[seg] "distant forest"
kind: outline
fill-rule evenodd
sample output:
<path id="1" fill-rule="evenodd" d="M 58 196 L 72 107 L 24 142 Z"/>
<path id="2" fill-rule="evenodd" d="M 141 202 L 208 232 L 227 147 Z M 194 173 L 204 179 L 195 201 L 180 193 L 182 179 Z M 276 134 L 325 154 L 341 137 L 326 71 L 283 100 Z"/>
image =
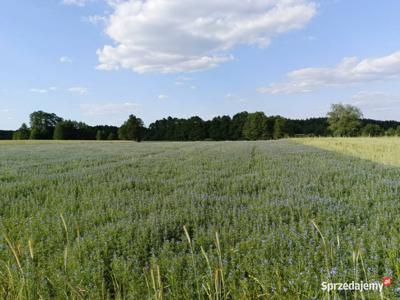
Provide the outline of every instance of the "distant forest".
<path id="1" fill-rule="evenodd" d="M 174 141 L 199 141 L 208 140 L 212 141 L 235 140 L 259 140 L 278 139 L 286 137 L 318 136 L 322 137 L 336 135 L 332 132 L 328 118 L 291 119 L 278 116 L 267 116 L 262 112 L 251 113 L 241 112 L 231 117 L 226 115 L 216 117 L 211 120 L 204 120 L 196 116 L 187 119 L 170 117 L 158 120 L 145 127 L 141 119 L 131 115 L 128 120 L 121 127 L 101 125 L 97 126 L 90 126 L 84 123 L 64 119 L 54 114 L 40 111 L 30 114 L 30 125 L 23 124 L 17 131 L 0 131 L 0 140 L 14 140 L 35 139 L 48 140 L 52 139 L 61 140 L 115 140 Z M 382 121 L 360 118 L 356 130 L 352 136 L 366 135 L 371 136 L 400 135 L 400 122 L 394 121 Z"/>

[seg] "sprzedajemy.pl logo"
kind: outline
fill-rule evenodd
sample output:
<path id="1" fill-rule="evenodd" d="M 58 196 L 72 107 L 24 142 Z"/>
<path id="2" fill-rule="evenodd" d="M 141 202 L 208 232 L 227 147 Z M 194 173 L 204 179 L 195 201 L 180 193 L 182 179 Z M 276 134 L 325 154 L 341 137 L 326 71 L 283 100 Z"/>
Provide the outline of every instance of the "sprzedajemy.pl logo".
<path id="1" fill-rule="evenodd" d="M 391 286 L 393 282 L 391 277 L 384 277 L 381 282 L 371 282 L 373 283 L 366 282 L 360 281 L 362 282 L 356 282 L 336 283 L 322 282 L 321 285 L 322 290 L 325 291 L 329 292 L 334 291 L 371 291 L 382 292 L 384 286 L 389 287 L 387 286 Z"/>

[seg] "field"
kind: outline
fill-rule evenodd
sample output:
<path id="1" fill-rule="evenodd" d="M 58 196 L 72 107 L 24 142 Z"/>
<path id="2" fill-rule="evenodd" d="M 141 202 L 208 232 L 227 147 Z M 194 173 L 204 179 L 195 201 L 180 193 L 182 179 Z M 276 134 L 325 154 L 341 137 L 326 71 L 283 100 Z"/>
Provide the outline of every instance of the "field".
<path id="1" fill-rule="evenodd" d="M 400 270 L 399 254 L 400 250 L 400 142 L 397 138 L 358 139 L 303 139 L 257 142 L 140 143 L 118 142 L 96 142 L 0 143 L 0 299 L 392 299 L 400 296 L 398 277 Z M 381 281 L 384 276 L 392 276 L 395 283 L 379 292 L 323 292 L 321 282 Z"/>

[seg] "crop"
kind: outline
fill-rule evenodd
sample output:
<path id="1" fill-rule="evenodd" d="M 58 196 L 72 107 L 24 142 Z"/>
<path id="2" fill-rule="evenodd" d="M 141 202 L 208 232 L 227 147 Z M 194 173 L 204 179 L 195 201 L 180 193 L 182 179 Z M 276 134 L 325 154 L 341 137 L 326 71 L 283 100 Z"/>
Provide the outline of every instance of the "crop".
<path id="1" fill-rule="evenodd" d="M 377 299 L 398 297 L 400 205 L 400 168 L 356 157 L 355 153 L 329 151 L 294 140 L 262 142 L 206 142 L 172 143 L 92 142 L 0 143 L 0 299 L 317 299 Z M 382 295 L 375 292 L 325 292 L 321 290 L 321 282 L 381 281 L 384 276 L 393 276 L 394 285 L 385 289 Z M 338 147 L 365 148 L 374 143 L 376 139 L 344 139 Z M 395 147 L 398 160 L 400 147 L 396 139 L 387 139 L 387 147 Z"/>
<path id="2" fill-rule="evenodd" d="M 400 148 L 400 139 L 396 137 L 383 137 L 379 138 L 318 138 L 296 139 L 297 142 L 327 150 L 333 151 L 352 156 L 388 165 L 400 167 L 400 156 L 398 152 Z"/>

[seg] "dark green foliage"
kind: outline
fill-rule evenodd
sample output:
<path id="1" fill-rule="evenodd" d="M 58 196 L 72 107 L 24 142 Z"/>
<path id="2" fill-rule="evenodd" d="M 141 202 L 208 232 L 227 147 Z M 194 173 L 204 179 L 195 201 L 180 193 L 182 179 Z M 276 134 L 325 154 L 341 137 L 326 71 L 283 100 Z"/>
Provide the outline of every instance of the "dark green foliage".
<path id="1" fill-rule="evenodd" d="M 50 134 L 56 139 L 103 140 L 117 140 L 121 138 L 131 140 L 164 141 L 243 140 L 260 140 L 278 139 L 287 137 L 322 136 L 338 135 L 343 136 L 356 136 L 361 134 L 361 129 L 370 124 L 379 126 L 389 136 L 400 135 L 400 122 L 394 121 L 380 121 L 368 119 L 358 119 L 362 114 L 356 107 L 340 105 L 331 106 L 335 109 L 329 113 L 329 118 L 289 119 L 279 116 L 267 116 L 262 112 L 251 113 L 245 112 L 238 113 L 232 117 L 226 116 L 218 116 L 206 122 L 196 115 L 187 119 L 170 117 L 155 121 L 145 128 L 142 121 L 135 117 L 120 128 L 113 126 L 91 126 L 75 121 L 67 121 L 59 126 L 58 132 L 54 135 L 55 126 L 63 120 L 52 113 L 36 112 L 31 115 L 31 121 L 34 125 L 30 132 L 30 138 L 35 139 L 48 139 Z M 13 131 L 0 131 L 0 139 L 12 139 Z M 14 138 L 19 139 L 25 138 L 29 128 L 22 128 L 23 134 L 15 133 Z"/>
<path id="2" fill-rule="evenodd" d="M 289 136 L 327 136 L 329 132 L 328 129 L 328 125 L 327 118 L 310 118 L 308 119 L 299 120 L 287 119 L 286 122 L 286 131 Z"/>
<path id="3" fill-rule="evenodd" d="M 385 133 L 386 136 L 396 136 L 396 130 L 393 128 L 389 128 Z"/>
<path id="4" fill-rule="evenodd" d="M 0 140 L 11 140 L 13 137 L 14 131 L 4 130 L 0 130 Z"/>
<path id="5" fill-rule="evenodd" d="M 66 120 L 68 121 L 63 121 L 58 123 L 55 128 L 54 133 L 54 140 L 77 140 L 84 139 L 85 135 L 83 134 L 88 126 L 88 125 L 74 121 Z"/>
<path id="6" fill-rule="evenodd" d="M 368 124 L 375 124 L 379 125 L 382 129 L 386 131 L 391 128 L 395 128 L 400 125 L 400 122 L 391 120 L 393 121 L 388 120 L 384 121 L 379 120 L 367 119 L 361 119 L 362 127 L 363 127 Z"/>
<path id="7" fill-rule="evenodd" d="M 242 140 L 244 139 L 243 134 L 243 128 L 247 120 L 248 116 L 248 112 L 240 112 L 242 113 L 235 114 L 232 118 L 230 126 L 229 135 L 230 139 L 233 140 Z"/>
<path id="8" fill-rule="evenodd" d="M 365 136 L 375 137 L 378 136 L 382 136 L 384 135 L 384 131 L 379 125 L 375 124 L 367 124 L 362 130 L 362 135 Z"/>
<path id="9" fill-rule="evenodd" d="M 133 115 L 130 115 L 128 119 L 120 128 L 118 132 L 119 138 L 122 140 L 132 140 L 140 142 L 142 140 L 144 133 L 144 125 L 142 120 Z"/>
<path id="10" fill-rule="evenodd" d="M 58 123 L 54 131 L 53 139 L 58 140 L 94 140 L 96 132 L 94 128 L 84 123 L 75 121 L 67 120 L 69 121 L 63 121 Z"/>
<path id="11" fill-rule="evenodd" d="M 19 129 L 13 133 L 13 140 L 28 140 L 30 137 L 31 131 L 25 123 L 23 123 Z"/>
<path id="12" fill-rule="evenodd" d="M 188 140 L 193 141 L 200 141 L 204 140 L 207 136 L 207 130 L 206 126 L 204 122 L 200 117 L 196 116 L 189 118 L 186 125 L 188 134 L 187 133 L 188 139 Z"/>
<path id="13" fill-rule="evenodd" d="M 328 118 L 329 128 L 334 136 L 358 136 L 361 125 L 360 118 L 361 120 L 362 115 L 361 111 L 357 107 L 349 105 L 338 104 L 334 104 L 331 106 L 331 110 L 328 114 Z"/>
<path id="14" fill-rule="evenodd" d="M 110 132 L 107 137 L 107 140 L 117 140 L 118 138 L 117 134 L 113 132 Z"/>
<path id="15" fill-rule="evenodd" d="M 107 136 L 106 132 L 102 130 L 98 130 L 96 134 L 96 140 L 106 140 L 108 136 Z"/>
<path id="16" fill-rule="evenodd" d="M 195 116 L 188 119 L 182 119 L 169 117 L 166 119 L 158 120 L 150 125 L 146 132 L 145 136 L 146 140 L 156 140 L 183 141 L 188 140 L 195 141 L 204 140 L 207 136 L 207 127 L 205 122 L 199 117 Z"/>
<path id="17" fill-rule="evenodd" d="M 286 127 L 287 123 L 285 118 L 278 116 L 276 116 L 274 121 L 273 138 L 275 139 L 279 139 L 285 137 L 286 134 L 287 136 L 287 131 Z"/>
<path id="18" fill-rule="evenodd" d="M 228 116 L 224 116 L 220 117 L 216 117 L 214 118 L 208 123 L 209 127 L 209 138 L 216 141 L 222 140 L 226 140 L 230 139 L 229 136 L 230 130 L 231 118 Z"/>
<path id="19" fill-rule="evenodd" d="M 92 127 L 86 124 L 81 122 L 73 121 L 67 120 L 69 121 L 62 121 L 56 125 L 53 138 L 56 140 L 105 140 L 109 139 L 113 140 L 117 139 L 118 127 L 110 126 L 98 126 Z"/>
<path id="20" fill-rule="evenodd" d="M 267 136 L 272 136 L 272 133 L 268 127 L 268 119 L 263 112 L 258 112 L 254 113 L 249 114 L 245 123 L 243 127 L 243 137 L 248 140 L 261 140 L 266 139 L 269 137 Z"/>
<path id="21" fill-rule="evenodd" d="M 54 134 L 54 130 L 57 124 L 63 120 L 63 119 L 59 117 L 53 113 L 47 113 L 42 111 L 38 111 L 30 114 L 30 122 L 31 132 L 30 139 L 41 139 L 45 140 L 52 139 Z"/>
<path id="22" fill-rule="evenodd" d="M 112 138 L 111 140 L 115 140 L 118 139 L 118 132 L 119 128 L 115 126 L 94 126 L 96 127 L 91 127 L 93 133 L 93 138 L 91 139 L 96 139 L 100 138 L 100 140 L 110 140 L 110 138 L 111 137 Z"/>

